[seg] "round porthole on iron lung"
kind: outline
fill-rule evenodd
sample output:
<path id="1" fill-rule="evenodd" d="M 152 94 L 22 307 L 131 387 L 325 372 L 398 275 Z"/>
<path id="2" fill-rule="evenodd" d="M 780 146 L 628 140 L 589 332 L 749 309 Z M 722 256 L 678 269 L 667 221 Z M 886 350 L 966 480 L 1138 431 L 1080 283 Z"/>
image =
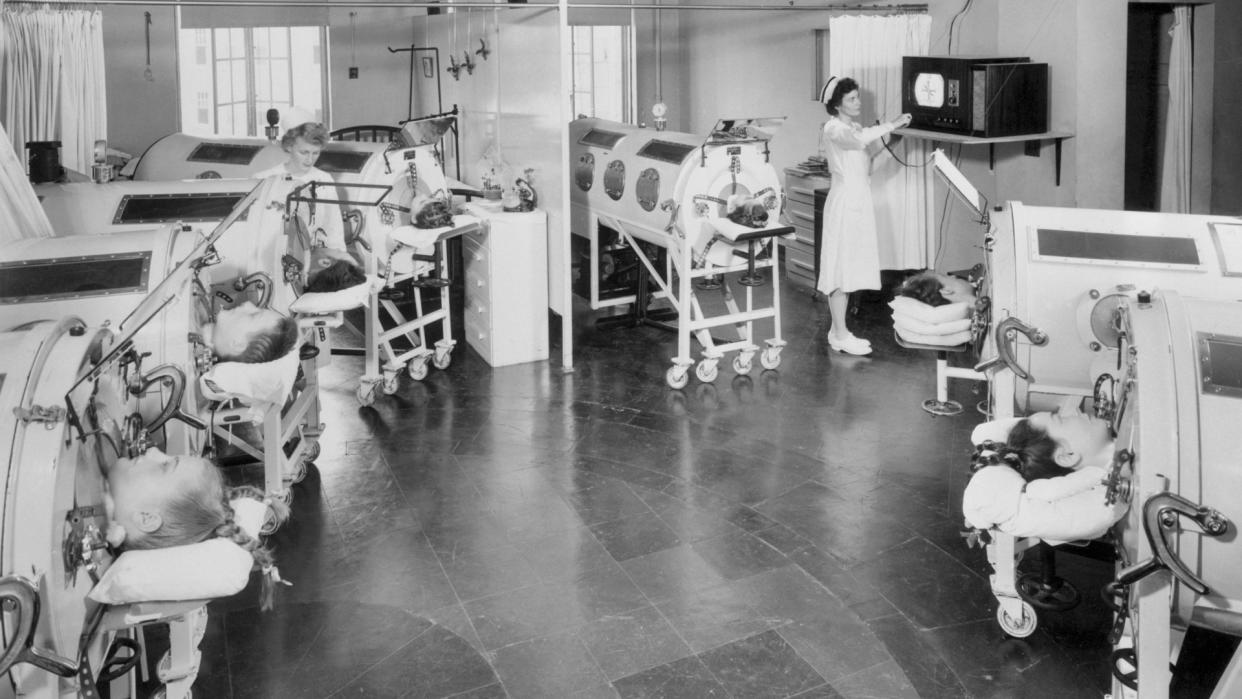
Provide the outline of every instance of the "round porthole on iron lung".
<path id="1" fill-rule="evenodd" d="M 623 161 L 619 160 L 613 160 L 607 165 L 603 179 L 603 183 L 605 192 L 609 197 L 615 201 L 619 201 L 623 197 L 625 186 L 625 165 Z"/>
<path id="2" fill-rule="evenodd" d="M 581 191 L 589 191 L 593 185 L 594 174 L 595 170 L 595 160 L 593 154 L 586 153 L 579 156 L 577 164 L 574 171 L 574 180 Z"/>
<path id="3" fill-rule="evenodd" d="M 635 186 L 635 196 L 641 208 L 649 212 L 654 210 L 659 200 L 660 174 L 655 168 L 649 168 L 642 171 L 638 177 Z"/>

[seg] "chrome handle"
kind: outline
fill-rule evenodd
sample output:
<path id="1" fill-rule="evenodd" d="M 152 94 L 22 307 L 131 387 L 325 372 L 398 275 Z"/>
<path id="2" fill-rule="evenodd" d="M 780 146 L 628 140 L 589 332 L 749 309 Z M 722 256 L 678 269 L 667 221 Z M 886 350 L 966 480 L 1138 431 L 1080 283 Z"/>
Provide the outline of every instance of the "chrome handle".
<path id="1" fill-rule="evenodd" d="M 1015 356 L 1017 335 L 1021 335 L 1025 337 L 1033 344 L 1037 346 L 1047 345 L 1049 339 L 1048 335 L 1039 329 L 1029 325 L 1015 317 L 1011 316 L 997 324 L 995 336 L 998 358 L 1019 378 L 1028 382 L 1035 381 L 1031 374 L 1019 365 Z"/>
<path id="2" fill-rule="evenodd" d="M 1195 522 L 1205 535 L 1217 537 L 1226 533 L 1231 525 L 1228 519 L 1217 510 L 1194 503 L 1176 494 L 1165 492 L 1152 496 L 1143 505 L 1143 527 L 1154 556 L 1119 572 L 1117 582 L 1122 585 L 1129 585 L 1161 569 L 1167 569 L 1174 577 L 1199 595 L 1207 595 L 1209 588 L 1206 583 L 1188 569 L 1171 547 L 1166 534 L 1175 528 L 1181 515 Z"/>
<path id="3" fill-rule="evenodd" d="M 73 677 L 77 672 L 77 665 L 71 661 L 55 654 L 34 647 L 34 636 L 37 629 L 40 615 L 40 599 L 36 585 L 21 576 L 6 576 L 0 579 L 0 597 L 11 617 L 16 618 L 16 626 L 10 634 L 11 644 L 0 655 L 0 675 L 7 673 L 12 667 L 20 663 L 28 663 L 61 677 Z"/>

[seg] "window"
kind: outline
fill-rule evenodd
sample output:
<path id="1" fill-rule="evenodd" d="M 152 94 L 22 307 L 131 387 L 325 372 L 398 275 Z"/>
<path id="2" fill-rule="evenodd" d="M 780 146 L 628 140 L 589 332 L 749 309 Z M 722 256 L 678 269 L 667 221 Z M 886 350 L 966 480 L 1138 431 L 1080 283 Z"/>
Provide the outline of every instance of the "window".
<path id="1" fill-rule="evenodd" d="M 631 33 L 629 26 L 591 26 L 572 26 L 572 56 L 573 60 L 572 117 L 591 116 L 621 122 L 632 122 L 634 115 L 630 97 L 633 72 L 632 68 Z"/>
<path id="2" fill-rule="evenodd" d="M 262 136 L 267 110 L 273 108 L 283 111 L 294 105 L 312 112 L 316 119 L 324 120 L 324 99 L 327 76 L 321 59 L 325 38 L 321 27 L 219 27 L 207 29 L 182 29 L 180 37 L 181 128 L 183 132 L 205 136 Z"/>

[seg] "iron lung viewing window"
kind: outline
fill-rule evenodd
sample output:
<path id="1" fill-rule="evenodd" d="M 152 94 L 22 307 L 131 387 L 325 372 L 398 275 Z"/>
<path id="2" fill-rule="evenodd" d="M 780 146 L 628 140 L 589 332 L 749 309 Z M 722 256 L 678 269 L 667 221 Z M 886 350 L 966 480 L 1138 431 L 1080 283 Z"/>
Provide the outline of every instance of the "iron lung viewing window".
<path id="1" fill-rule="evenodd" d="M 125 255 L 103 255 L 64 259 L 37 260 L 19 263 L 0 263 L 0 303 L 22 303 L 52 299 L 96 296 L 120 293 L 143 292 L 147 290 L 151 252 L 138 252 Z"/>

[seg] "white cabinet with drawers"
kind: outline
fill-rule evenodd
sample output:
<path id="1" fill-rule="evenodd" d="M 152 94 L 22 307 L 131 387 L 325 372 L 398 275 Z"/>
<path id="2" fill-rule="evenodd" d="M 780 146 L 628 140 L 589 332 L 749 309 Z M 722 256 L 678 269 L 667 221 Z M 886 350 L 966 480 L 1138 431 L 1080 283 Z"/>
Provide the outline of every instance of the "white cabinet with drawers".
<path id="1" fill-rule="evenodd" d="M 794 239 L 783 239 L 784 255 L 784 267 L 788 279 L 791 283 L 814 288 L 816 281 L 816 266 L 818 255 L 816 239 L 815 190 L 829 187 L 830 179 L 827 175 L 811 173 L 796 168 L 785 168 L 786 196 L 786 220 L 795 228 Z"/>
<path id="2" fill-rule="evenodd" d="M 479 232 L 464 235 L 462 243 L 465 283 L 464 333 L 467 343 L 493 367 L 547 359 L 549 354 L 547 270 L 547 215 L 543 210 L 511 214 L 485 202 L 466 204 L 466 212 L 479 217 L 484 223 Z"/>

